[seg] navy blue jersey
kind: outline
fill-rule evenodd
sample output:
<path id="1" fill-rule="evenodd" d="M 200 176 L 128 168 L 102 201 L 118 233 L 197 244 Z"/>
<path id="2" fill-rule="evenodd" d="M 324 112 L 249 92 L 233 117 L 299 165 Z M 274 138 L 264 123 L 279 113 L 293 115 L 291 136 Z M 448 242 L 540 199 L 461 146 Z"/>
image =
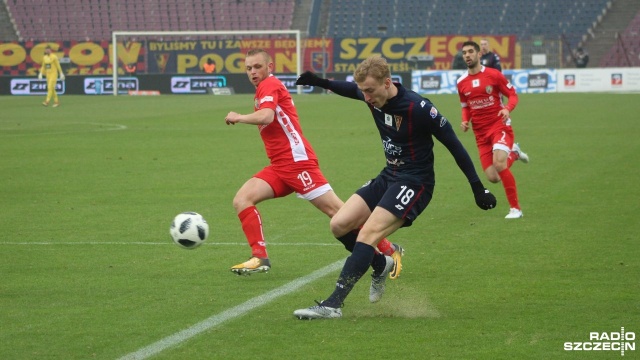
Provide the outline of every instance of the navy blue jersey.
<path id="1" fill-rule="evenodd" d="M 482 65 L 502 71 L 501 63 L 500 62 L 500 58 L 496 53 L 492 52 L 489 52 L 481 55 L 481 59 L 480 62 Z"/>
<path id="2" fill-rule="evenodd" d="M 413 91 L 405 89 L 400 83 L 394 83 L 398 90 L 398 94 L 389 100 L 383 107 L 379 109 L 367 103 L 379 131 L 386 160 L 386 166 L 381 173 L 391 179 L 414 182 L 433 186 L 435 182 L 434 165 L 433 138 L 438 139 L 453 155 L 458 165 L 471 183 L 479 180 L 471 159 L 447 120 L 428 99 L 422 97 Z M 364 101 L 364 96 L 355 83 L 343 81 L 329 81 L 329 89 L 340 95 Z"/>

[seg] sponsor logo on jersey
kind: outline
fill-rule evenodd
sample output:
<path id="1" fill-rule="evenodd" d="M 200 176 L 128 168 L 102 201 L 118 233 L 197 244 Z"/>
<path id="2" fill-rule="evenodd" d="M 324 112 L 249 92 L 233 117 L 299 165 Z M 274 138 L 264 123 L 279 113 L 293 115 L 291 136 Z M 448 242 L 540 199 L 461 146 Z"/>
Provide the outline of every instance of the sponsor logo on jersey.
<path id="1" fill-rule="evenodd" d="M 433 120 L 436 116 L 437 118 L 438 112 L 436 108 L 432 106 L 430 110 L 430 115 L 432 118 Z"/>
<path id="2" fill-rule="evenodd" d="M 405 164 L 404 161 L 401 160 L 396 158 L 397 159 L 389 160 L 391 159 L 387 159 L 387 164 L 394 166 L 399 167 L 404 164 Z"/>
<path id="3" fill-rule="evenodd" d="M 392 115 L 388 114 L 385 114 L 385 125 L 388 126 L 392 126 L 393 124 L 393 119 Z"/>
<path id="4" fill-rule="evenodd" d="M 490 97 L 486 97 L 478 99 L 471 100 L 467 103 L 471 109 L 479 109 L 489 107 L 494 105 L 494 100 L 493 96 L 488 96 Z"/>
<path id="5" fill-rule="evenodd" d="M 383 139 L 383 147 L 385 152 L 390 155 L 395 156 L 399 156 L 402 152 L 402 148 L 393 144 L 391 139 L 388 137 L 385 139 Z"/>
<path id="6" fill-rule="evenodd" d="M 397 132 L 398 131 L 400 131 L 400 128 L 403 120 L 402 116 L 396 115 L 394 115 L 395 124 Z"/>

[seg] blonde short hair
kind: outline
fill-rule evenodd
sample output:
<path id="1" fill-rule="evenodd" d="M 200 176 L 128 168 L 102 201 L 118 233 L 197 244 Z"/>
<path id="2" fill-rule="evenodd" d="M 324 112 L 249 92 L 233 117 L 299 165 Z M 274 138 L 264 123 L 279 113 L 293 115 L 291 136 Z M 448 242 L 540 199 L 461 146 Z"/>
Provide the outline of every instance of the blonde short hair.
<path id="1" fill-rule="evenodd" d="M 377 80 L 381 83 L 387 78 L 391 77 L 389 66 L 385 58 L 378 56 L 371 56 L 363 61 L 359 64 L 354 72 L 354 79 L 357 83 L 361 83 L 365 81 L 367 77 L 371 77 Z"/>
<path id="2" fill-rule="evenodd" d="M 263 57 L 267 64 L 271 62 L 271 57 L 265 50 L 261 49 L 257 48 L 259 49 L 252 49 L 247 52 L 246 57 L 248 57 L 253 56 L 258 54 L 262 54 Z"/>

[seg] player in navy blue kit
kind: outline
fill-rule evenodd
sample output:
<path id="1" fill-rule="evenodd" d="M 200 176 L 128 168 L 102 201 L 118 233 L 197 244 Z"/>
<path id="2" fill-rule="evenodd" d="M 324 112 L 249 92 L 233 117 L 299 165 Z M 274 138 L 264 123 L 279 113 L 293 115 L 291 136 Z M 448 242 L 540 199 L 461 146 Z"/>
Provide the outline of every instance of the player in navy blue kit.
<path id="1" fill-rule="evenodd" d="M 502 73 L 502 66 L 501 68 L 500 57 L 496 53 L 492 52 L 489 45 L 489 41 L 486 39 L 482 39 L 480 43 L 481 51 L 481 65 L 499 70 Z"/>
<path id="2" fill-rule="evenodd" d="M 496 207 L 496 198 L 484 187 L 477 174 L 470 156 L 459 140 L 448 121 L 430 101 L 392 81 L 388 64 L 384 58 L 373 56 L 360 63 L 354 74 L 355 83 L 344 81 L 334 81 L 321 78 L 310 72 L 303 73 L 295 84 L 317 86 L 330 90 L 339 95 L 365 102 L 372 114 L 380 135 L 386 159 L 386 165 L 379 175 L 357 190 L 330 221 L 333 236 L 340 237 L 354 229 L 360 229 L 351 254 L 347 259 L 339 277 L 334 292 L 325 300 L 311 307 L 294 311 L 294 316 L 303 319 L 338 318 L 342 316 L 341 308 L 350 291 L 371 265 L 374 269 L 369 301 L 378 301 L 384 292 L 384 272 L 388 272 L 389 264 L 373 262 L 376 243 L 402 227 L 408 227 L 427 206 L 431 200 L 435 184 L 433 142 L 433 136 L 447 148 L 470 183 L 477 205 L 482 209 L 487 210 Z"/>

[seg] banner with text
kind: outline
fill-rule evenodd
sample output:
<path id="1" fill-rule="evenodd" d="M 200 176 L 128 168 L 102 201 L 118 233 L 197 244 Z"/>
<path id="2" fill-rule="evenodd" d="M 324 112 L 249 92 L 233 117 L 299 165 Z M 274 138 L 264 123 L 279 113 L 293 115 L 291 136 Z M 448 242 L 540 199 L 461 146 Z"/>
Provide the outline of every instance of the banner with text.
<path id="1" fill-rule="evenodd" d="M 609 92 L 640 91 L 640 68 L 597 68 L 595 69 L 566 69 L 558 70 L 558 92 Z"/>
<path id="2" fill-rule="evenodd" d="M 271 54 L 274 64 L 274 73 L 297 73 L 296 39 L 251 38 L 247 39 L 157 41 L 153 40 L 131 41 L 117 44 L 118 64 L 118 74 L 128 75 L 124 68 L 125 64 L 135 64 L 137 74 L 190 74 L 203 73 L 202 65 L 212 58 L 216 65 L 216 73 L 244 73 L 244 58 L 247 51 L 253 48 L 262 48 Z M 480 36 L 443 35 L 443 36 L 368 38 L 308 38 L 302 40 L 303 55 L 302 71 L 352 73 L 361 61 L 374 54 L 386 57 L 392 72 L 405 72 L 424 69 L 441 70 L 450 69 L 453 58 L 463 42 L 469 40 L 480 41 Z M 112 45 L 109 41 L 93 42 L 66 41 L 52 42 L 0 42 L 0 75 L 36 76 L 46 47 L 50 46 L 61 60 L 65 73 L 69 75 L 103 75 L 112 73 Z M 493 51 L 500 55 L 503 69 L 513 69 L 516 50 L 515 36 L 487 36 Z"/>
<path id="3" fill-rule="evenodd" d="M 441 36 L 370 38 L 340 38 L 334 39 L 332 62 L 329 67 L 329 71 L 336 72 L 347 72 L 352 73 L 361 61 L 372 55 L 379 55 L 387 59 L 392 72 L 400 72 L 416 70 L 450 70 L 455 55 L 460 49 L 465 41 L 472 40 L 479 43 L 482 38 L 488 38 L 492 51 L 500 56 L 503 69 L 515 69 L 516 40 L 515 36 L 508 35 L 502 36 L 485 36 L 443 35 Z"/>
<path id="4" fill-rule="evenodd" d="M 537 93 L 556 92 L 557 88 L 557 77 L 556 70 L 552 69 L 524 69 L 520 70 L 503 70 L 505 76 L 515 87 L 518 93 Z M 443 71 L 426 71 L 413 71 L 411 85 L 412 90 L 421 94 L 457 94 L 457 79 L 467 70 Z"/>
<path id="5" fill-rule="evenodd" d="M 108 41 L 96 42 L 62 41 L 58 42 L 20 42 L 0 43 L 0 75 L 25 76 L 37 76 L 46 48 L 50 46 L 59 59 L 64 72 L 68 75 L 97 75 L 112 74 L 112 46 Z M 118 74 L 127 74 L 122 67 L 126 64 L 135 64 L 137 72 L 146 72 L 145 59 L 145 48 L 141 42 L 129 42 L 127 43 L 118 43 Z"/>
<path id="6" fill-rule="evenodd" d="M 463 42 L 469 40 L 481 41 L 481 36 L 432 36 L 405 38 L 398 37 L 380 38 L 308 38 L 303 40 L 303 70 L 311 70 L 318 73 L 327 72 L 352 73 L 360 62 L 371 55 L 380 55 L 386 58 L 393 72 L 405 72 L 418 69 L 450 69 L 453 58 Z M 149 73 L 184 73 L 201 72 L 202 65 L 210 58 L 216 63 L 216 72 L 237 73 L 244 73 L 244 58 L 247 51 L 253 48 L 265 49 L 272 57 L 274 64 L 274 73 L 296 73 L 296 43 L 295 39 L 264 39 L 254 38 L 235 40 L 148 41 L 148 63 Z M 500 56 L 503 68 L 507 69 L 514 68 L 516 48 L 515 36 L 489 36 L 489 40 L 493 50 Z M 424 59 L 428 59 L 428 64 L 423 63 Z"/>

